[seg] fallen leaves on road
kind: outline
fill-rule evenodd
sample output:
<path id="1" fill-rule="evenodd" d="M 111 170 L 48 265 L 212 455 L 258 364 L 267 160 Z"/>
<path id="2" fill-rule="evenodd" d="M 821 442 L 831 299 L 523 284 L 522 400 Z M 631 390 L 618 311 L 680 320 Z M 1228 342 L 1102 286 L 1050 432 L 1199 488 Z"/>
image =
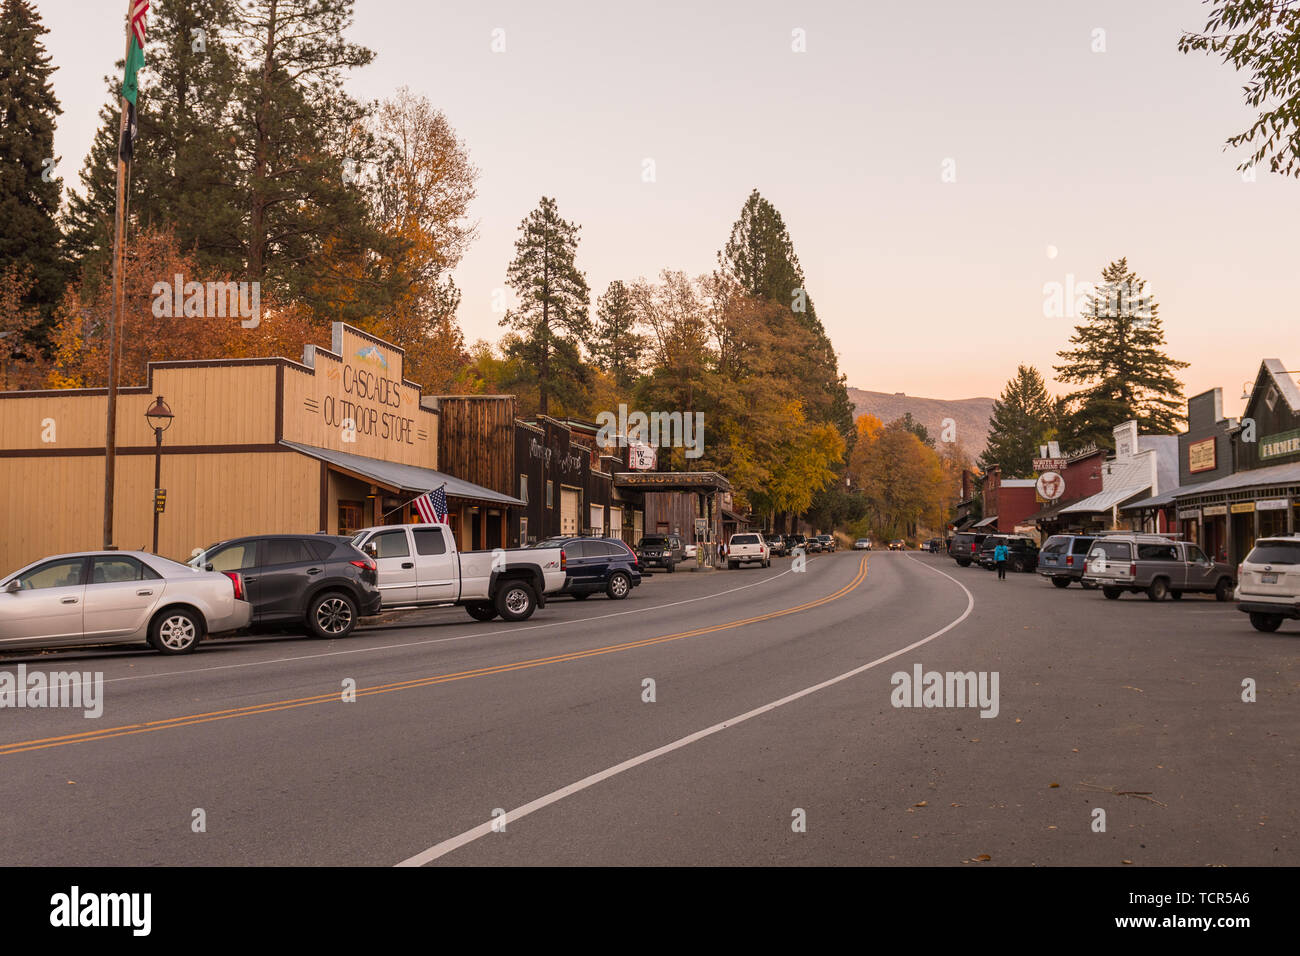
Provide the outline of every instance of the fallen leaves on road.
<path id="1" fill-rule="evenodd" d="M 1078 788 L 1096 792 L 1102 792 L 1122 796 L 1130 796 L 1150 802 L 1162 808 L 1168 808 L 1167 804 L 1157 800 L 1152 796 L 1153 791 L 1120 790 L 1114 787 L 1102 787 L 1086 782 L 1081 782 Z"/>
<path id="2" fill-rule="evenodd" d="M 1127 689 L 1135 691 L 1141 693 L 1143 693 L 1142 689 L 1128 685 L 1122 685 L 1122 689 Z"/>
<path id="3" fill-rule="evenodd" d="M 988 862 L 993 858 L 988 854 L 982 854 L 967 860 L 961 861 L 964 863 L 977 863 Z"/>
<path id="4" fill-rule="evenodd" d="M 923 800 L 913 805 L 915 807 L 924 807 L 928 806 L 928 802 Z"/>

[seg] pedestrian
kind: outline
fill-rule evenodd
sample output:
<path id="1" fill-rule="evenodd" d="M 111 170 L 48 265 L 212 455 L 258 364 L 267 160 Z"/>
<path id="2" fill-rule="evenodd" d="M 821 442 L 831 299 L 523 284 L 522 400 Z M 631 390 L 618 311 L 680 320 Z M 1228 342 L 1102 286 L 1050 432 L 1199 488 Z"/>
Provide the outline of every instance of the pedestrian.
<path id="1" fill-rule="evenodd" d="M 1006 565 L 1009 550 L 1005 543 L 1000 543 L 995 546 L 994 553 L 994 559 L 996 564 L 999 580 L 1005 580 L 1006 576 Z"/>

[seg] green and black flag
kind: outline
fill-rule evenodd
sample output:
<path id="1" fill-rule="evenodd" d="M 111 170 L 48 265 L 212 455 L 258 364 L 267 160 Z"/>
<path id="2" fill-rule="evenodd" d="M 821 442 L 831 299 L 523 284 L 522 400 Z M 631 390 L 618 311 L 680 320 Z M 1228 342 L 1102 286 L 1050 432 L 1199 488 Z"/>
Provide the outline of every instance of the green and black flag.
<path id="1" fill-rule="evenodd" d="M 137 134 L 136 106 L 138 94 L 138 74 L 144 65 L 144 48 L 149 0 L 133 0 L 130 16 L 130 37 L 126 61 L 122 95 L 127 101 L 128 115 L 120 146 L 120 158 L 127 162 L 132 158 L 134 141 Z"/>

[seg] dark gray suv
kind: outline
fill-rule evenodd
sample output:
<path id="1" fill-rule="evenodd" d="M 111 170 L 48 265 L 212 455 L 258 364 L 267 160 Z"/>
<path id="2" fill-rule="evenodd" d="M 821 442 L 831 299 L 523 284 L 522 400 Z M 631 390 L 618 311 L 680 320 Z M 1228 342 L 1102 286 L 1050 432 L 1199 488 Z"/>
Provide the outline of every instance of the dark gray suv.
<path id="1" fill-rule="evenodd" d="M 683 541 L 678 534 L 645 534 L 635 549 L 643 568 L 656 567 L 663 567 L 671 574 L 675 569 L 676 565 L 686 560 Z"/>

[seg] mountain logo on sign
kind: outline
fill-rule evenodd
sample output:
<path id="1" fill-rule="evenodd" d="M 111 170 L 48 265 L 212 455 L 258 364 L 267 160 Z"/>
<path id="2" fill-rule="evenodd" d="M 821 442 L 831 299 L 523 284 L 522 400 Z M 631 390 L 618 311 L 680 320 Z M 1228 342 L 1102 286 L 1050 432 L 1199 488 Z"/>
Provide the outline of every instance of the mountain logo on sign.
<path id="1" fill-rule="evenodd" d="M 362 348 L 356 352 L 354 357 L 360 360 L 368 363 L 377 365 L 382 368 L 387 369 L 388 365 L 387 361 L 383 354 L 377 347 L 371 345 Z"/>

